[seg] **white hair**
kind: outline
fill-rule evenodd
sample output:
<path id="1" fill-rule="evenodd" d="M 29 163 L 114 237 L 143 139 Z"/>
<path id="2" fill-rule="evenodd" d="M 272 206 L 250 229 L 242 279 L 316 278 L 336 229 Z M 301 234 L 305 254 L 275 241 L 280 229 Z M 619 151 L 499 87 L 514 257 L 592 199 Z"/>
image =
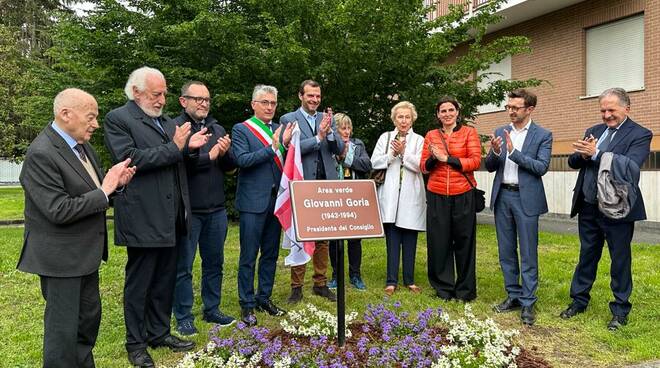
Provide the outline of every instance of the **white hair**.
<path id="1" fill-rule="evenodd" d="M 146 87 L 146 81 L 147 77 L 151 75 L 155 75 L 165 80 L 164 74 L 157 69 L 145 66 L 133 71 L 130 75 L 124 89 L 126 95 L 129 100 L 134 100 L 133 87 L 135 87 L 140 91 L 144 91 Z"/>
<path id="2" fill-rule="evenodd" d="M 87 92 L 83 90 L 76 88 L 68 88 L 59 92 L 56 96 L 53 101 L 53 110 L 54 116 L 57 116 L 59 112 L 64 108 L 72 108 L 78 106 L 81 102 L 80 96 L 88 96 L 92 98 L 94 97 Z"/>
<path id="3" fill-rule="evenodd" d="M 278 92 L 276 88 L 276 87 L 268 85 L 260 85 L 262 84 L 255 86 L 254 91 L 253 89 L 252 100 L 254 101 L 262 95 L 266 94 L 270 94 L 274 95 L 275 98 L 277 98 Z"/>

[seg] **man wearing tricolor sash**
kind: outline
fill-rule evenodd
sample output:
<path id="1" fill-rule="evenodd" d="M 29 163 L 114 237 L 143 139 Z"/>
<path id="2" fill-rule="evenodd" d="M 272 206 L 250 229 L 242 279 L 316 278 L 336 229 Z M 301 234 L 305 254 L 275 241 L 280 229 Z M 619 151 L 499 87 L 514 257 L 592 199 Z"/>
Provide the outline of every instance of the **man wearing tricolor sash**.
<path id="1" fill-rule="evenodd" d="M 257 322 L 254 311 L 263 311 L 274 316 L 280 316 L 286 313 L 272 302 L 271 296 L 274 283 L 276 264 L 279 253 L 279 245 L 281 226 L 274 214 L 274 209 L 284 161 L 284 147 L 290 142 L 293 125 L 284 128 L 272 121 L 277 105 L 277 90 L 274 86 L 257 85 L 253 91 L 251 105 L 255 115 L 244 122 L 235 124 L 232 130 L 232 143 L 230 153 L 239 169 L 236 197 L 236 207 L 240 216 L 240 249 L 238 279 L 239 302 L 241 306 L 241 320 L 249 326 L 254 326 Z M 255 268 L 259 251 L 258 284 L 256 292 L 254 286 Z"/>
<path id="2" fill-rule="evenodd" d="M 321 89 L 318 82 L 311 80 L 306 80 L 301 83 L 299 90 L 299 98 L 301 102 L 301 107 L 295 111 L 286 114 L 280 118 L 280 124 L 289 126 L 297 120 L 300 130 L 300 150 L 302 162 L 304 180 L 338 180 L 337 162 L 333 155 L 341 155 L 344 148 L 344 143 L 342 139 L 336 139 L 336 127 L 331 113 L 325 113 L 317 111 L 321 101 Z M 328 241 L 317 241 L 311 257 L 314 269 L 312 293 L 336 302 L 336 295 L 328 288 L 326 272 L 328 267 L 329 256 L 328 249 Z M 291 283 L 292 291 L 288 301 L 291 305 L 302 300 L 303 295 L 302 290 L 306 268 L 306 264 L 291 266 Z"/>

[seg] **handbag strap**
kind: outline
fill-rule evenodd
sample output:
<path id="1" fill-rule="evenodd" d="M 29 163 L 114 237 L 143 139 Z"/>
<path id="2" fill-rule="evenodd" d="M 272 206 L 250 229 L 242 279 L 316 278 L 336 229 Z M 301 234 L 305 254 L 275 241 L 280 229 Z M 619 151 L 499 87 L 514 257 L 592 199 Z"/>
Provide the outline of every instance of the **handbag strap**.
<path id="1" fill-rule="evenodd" d="M 444 146 L 446 150 L 448 157 L 449 155 L 449 149 L 445 139 L 444 139 L 442 131 L 439 127 L 438 130 L 438 132 Z M 462 171 L 459 172 L 462 174 L 473 189 L 476 189 L 476 187 L 471 181 L 466 174 Z"/>
<path id="2" fill-rule="evenodd" d="M 387 155 L 390 144 L 390 141 L 391 131 L 388 131 L 387 139 L 386 148 L 385 154 Z"/>

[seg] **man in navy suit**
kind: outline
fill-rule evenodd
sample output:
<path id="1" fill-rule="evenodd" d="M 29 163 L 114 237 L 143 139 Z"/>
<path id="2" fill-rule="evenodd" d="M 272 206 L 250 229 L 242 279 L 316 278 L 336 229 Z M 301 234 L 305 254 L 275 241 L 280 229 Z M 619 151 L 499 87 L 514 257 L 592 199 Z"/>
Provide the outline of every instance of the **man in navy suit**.
<path id="1" fill-rule="evenodd" d="M 492 308 L 499 313 L 508 312 L 522 308 L 521 319 L 524 324 L 532 326 L 535 321 L 534 305 L 537 300 L 536 291 L 538 287 L 538 220 L 540 215 L 548 211 L 542 177 L 547 171 L 550 163 L 552 144 L 552 133 L 533 122 L 531 116 L 537 102 L 537 97 L 532 93 L 523 89 L 518 89 L 509 93 L 506 108 L 512 123 L 497 129 L 491 140 L 491 149 L 486 160 L 486 166 L 489 172 L 496 171 L 492 191 L 490 208 L 494 211 L 500 263 L 503 272 L 507 299 Z"/>
<path id="2" fill-rule="evenodd" d="M 596 183 L 600 161 L 603 152 L 610 152 L 627 157 L 641 167 L 649 155 L 652 132 L 638 124 L 628 117 L 630 106 L 630 100 L 625 90 L 616 87 L 605 91 L 599 96 L 600 111 L 603 122 L 593 126 L 586 130 L 584 139 L 580 139 L 573 144 L 574 150 L 568 161 L 570 167 L 580 170 L 573 194 L 571 217 L 578 215 L 578 226 L 581 245 L 579 260 L 574 273 L 570 291 L 572 302 L 560 315 L 565 320 L 585 311 L 590 299 L 589 293 L 595 280 L 598 266 L 605 240 L 607 241 L 611 260 L 611 281 L 610 285 L 615 299 L 608 305 L 613 316 L 607 326 L 611 330 L 616 330 L 627 323 L 627 318 L 632 306 L 629 300 L 632 290 L 631 257 L 631 242 L 634 230 L 634 222 L 646 219 L 645 207 L 641 195 L 632 205 L 629 215 L 622 219 L 616 220 L 606 218 L 598 209 L 597 187 Z"/>
<path id="3" fill-rule="evenodd" d="M 273 213 L 282 173 L 284 149 L 290 142 L 293 125 L 283 128 L 273 120 L 277 104 L 277 90 L 274 86 L 258 85 L 253 90 L 251 105 L 255 115 L 244 122 L 235 124 L 231 131 L 233 139 L 230 153 L 239 170 L 236 198 L 236 207 L 240 216 L 240 249 L 238 279 L 239 302 L 241 306 L 241 320 L 249 326 L 256 325 L 257 321 L 253 310 L 264 311 L 273 316 L 280 316 L 286 313 L 272 302 L 271 298 L 279 249 L 281 225 Z M 258 288 L 255 296 L 254 283 L 255 265 L 259 251 Z"/>
<path id="4" fill-rule="evenodd" d="M 343 154 L 344 140 L 336 138 L 336 127 L 330 112 L 326 114 L 317 111 L 321 101 L 321 88 L 317 81 L 306 80 L 301 83 L 298 96 L 301 102 L 301 107 L 295 111 L 287 113 L 280 118 L 280 124 L 286 125 L 297 120 L 301 131 L 300 140 L 300 146 L 304 180 L 338 180 L 337 162 L 333 156 Z M 328 299 L 336 302 L 336 295 L 328 288 L 326 272 L 328 267 L 329 255 L 329 241 L 318 241 L 315 245 L 312 261 L 314 269 L 314 285 L 312 290 L 314 294 Z M 291 267 L 291 283 L 292 291 L 288 301 L 291 305 L 301 301 L 303 296 L 302 290 L 306 269 L 306 264 Z"/>

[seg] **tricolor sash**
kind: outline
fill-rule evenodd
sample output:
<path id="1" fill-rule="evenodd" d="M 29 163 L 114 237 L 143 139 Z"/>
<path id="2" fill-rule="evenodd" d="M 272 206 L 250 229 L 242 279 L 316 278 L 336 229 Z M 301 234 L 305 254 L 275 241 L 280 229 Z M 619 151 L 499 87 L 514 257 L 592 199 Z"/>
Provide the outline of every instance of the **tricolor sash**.
<path id="1" fill-rule="evenodd" d="M 260 141 L 266 146 L 272 146 L 272 136 L 273 134 L 267 125 L 257 118 L 253 116 L 253 117 L 247 120 L 243 123 L 255 136 Z M 279 149 L 275 153 L 274 160 L 276 164 L 281 171 L 283 170 L 283 158 L 284 150 L 282 144 L 280 144 Z"/>

